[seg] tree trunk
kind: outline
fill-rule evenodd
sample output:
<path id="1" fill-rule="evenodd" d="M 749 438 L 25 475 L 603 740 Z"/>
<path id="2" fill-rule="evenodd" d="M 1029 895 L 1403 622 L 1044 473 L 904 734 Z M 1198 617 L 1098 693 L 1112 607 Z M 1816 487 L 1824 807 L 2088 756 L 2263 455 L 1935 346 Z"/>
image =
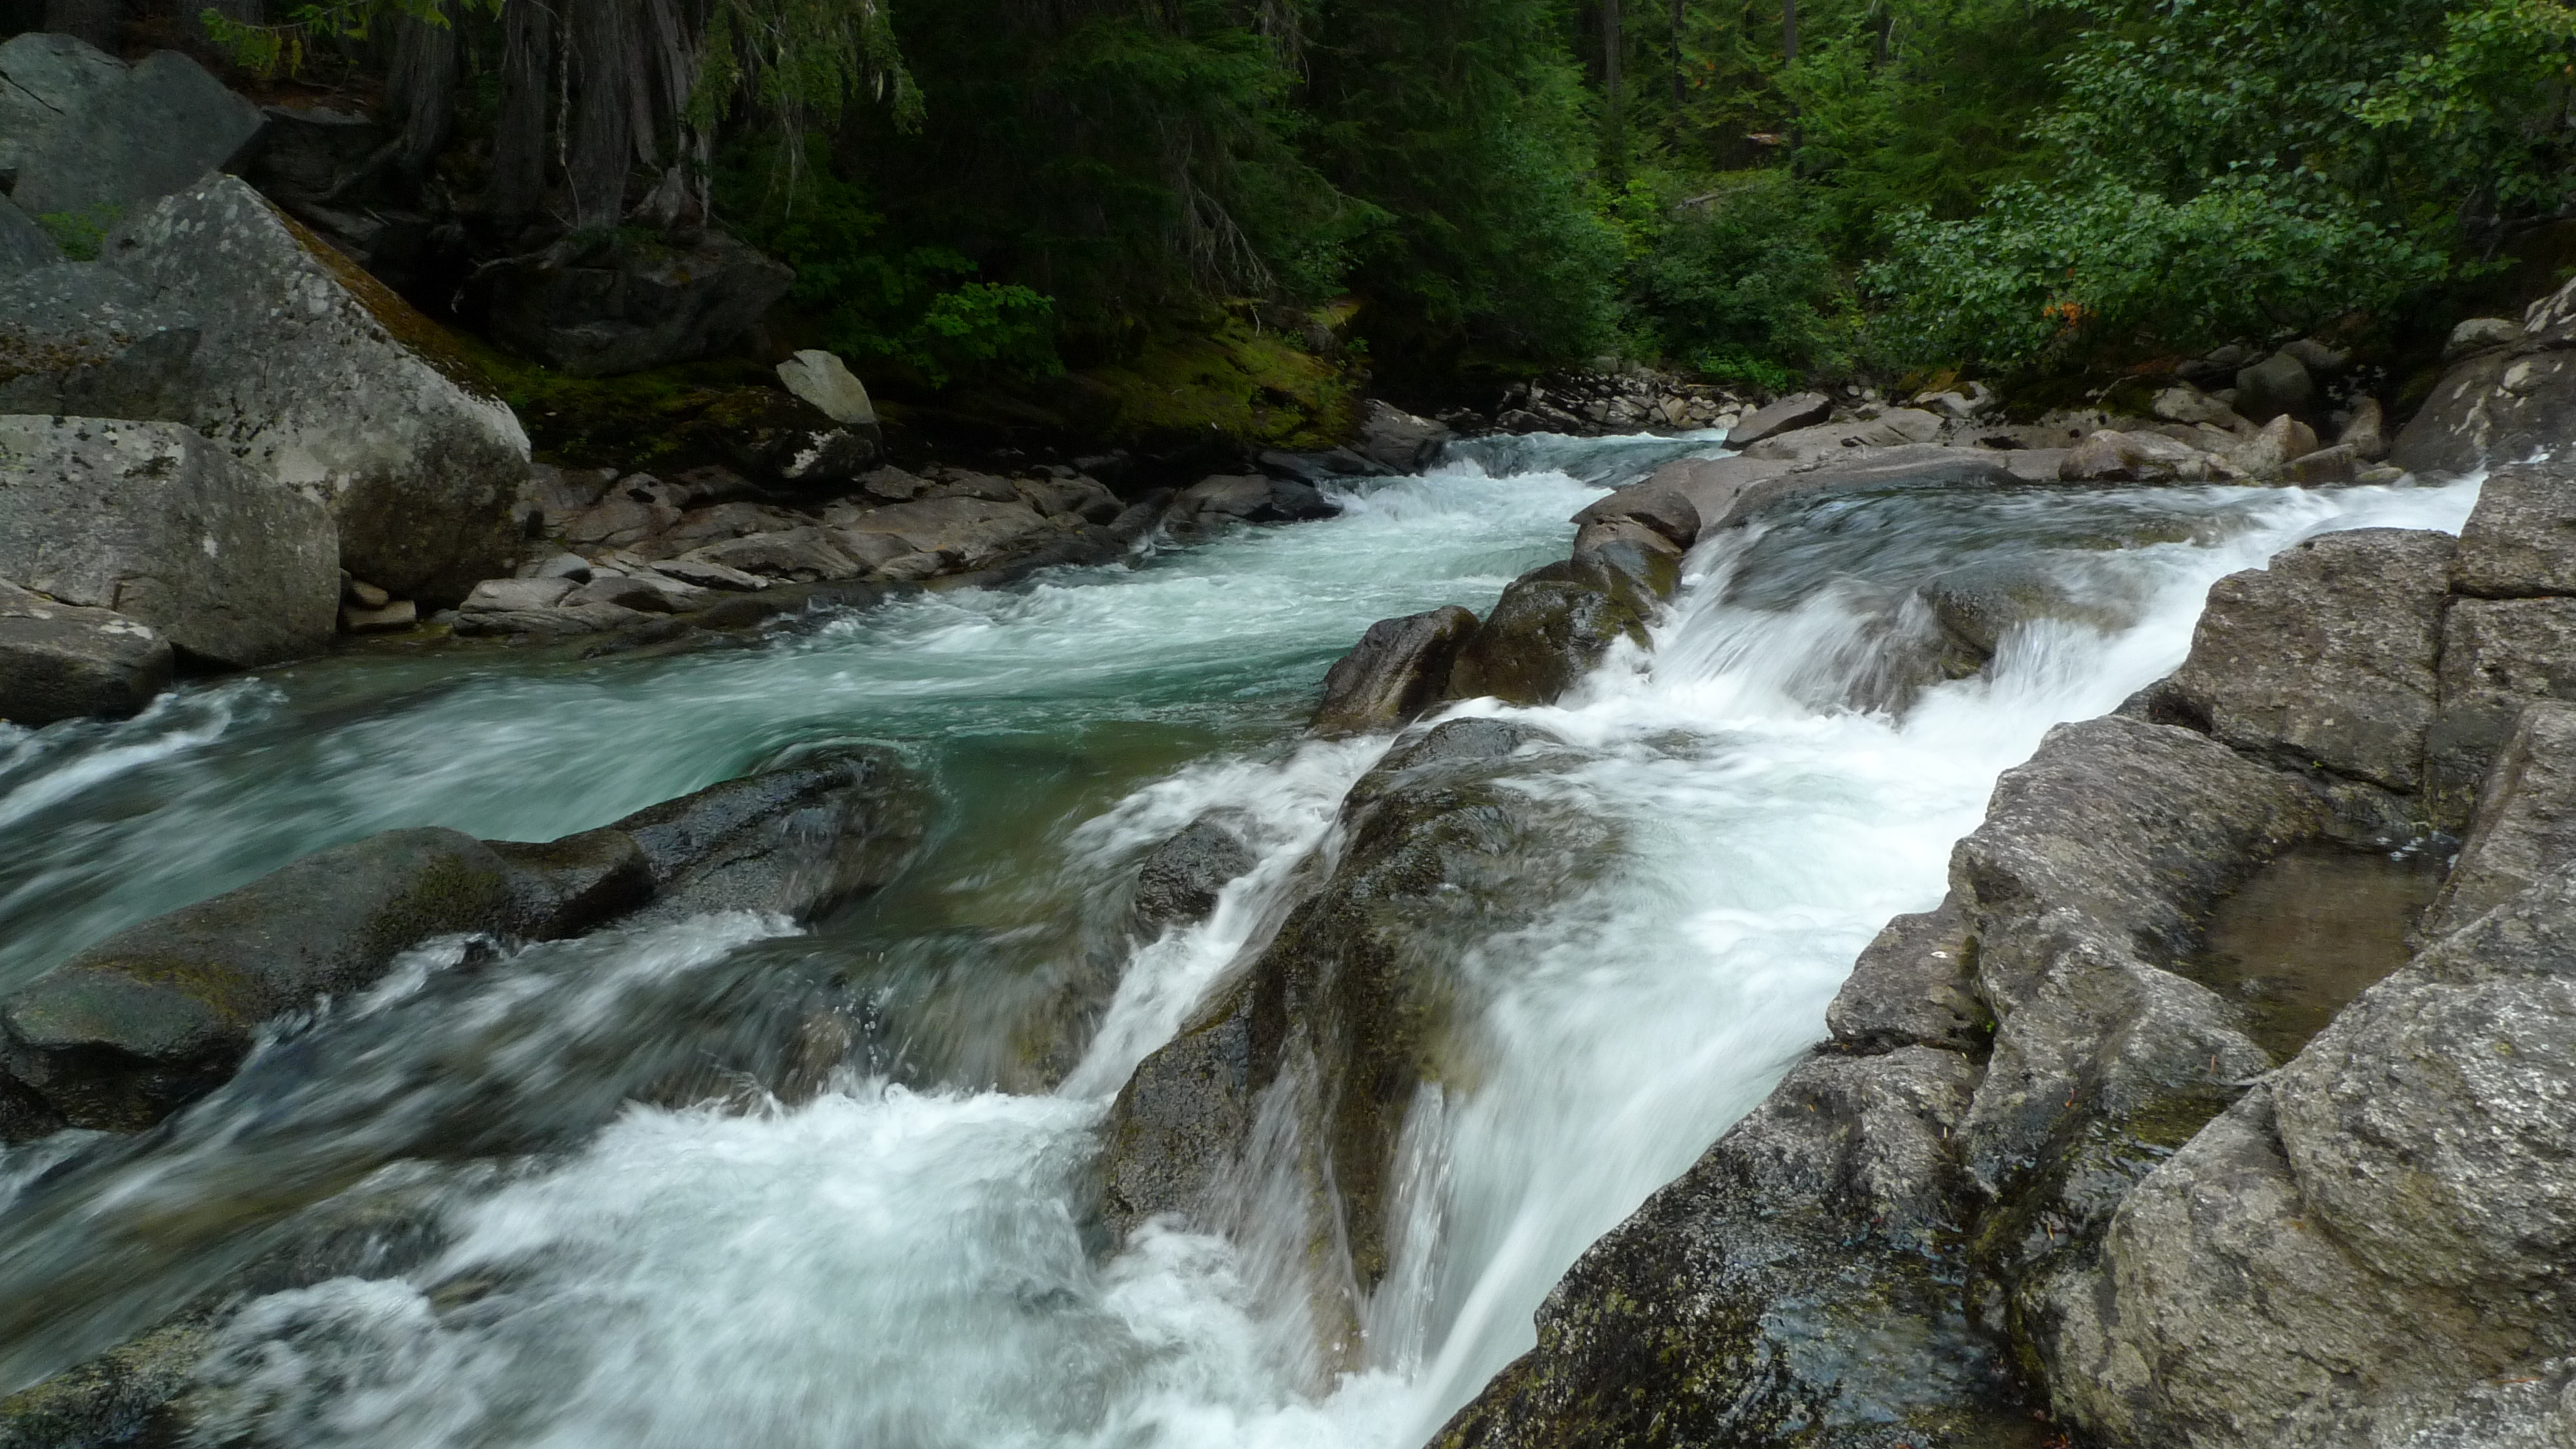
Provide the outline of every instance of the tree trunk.
<path id="1" fill-rule="evenodd" d="M 1680 113 L 1685 104 L 1685 78 L 1683 56 L 1683 37 L 1686 21 L 1686 0 L 1672 0 L 1669 48 L 1672 100 L 1675 111 L 1675 132 L 1680 130 Z"/>
<path id="2" fill-rule="evenodd" d="M 509 0 L 501 18 L 504 37 L 492 173 L 487 205 L 495 217 L 509 223 L 523 222 L 535 215 L 543 203 L 546 179 L 549 84 L 553 65 L 554 17 L 545 0 Z"/>
<path id="3" fill-rule="evenodd" d="M 111 54 L 117 52 L 123 27 L 129 16 L 126 0 L 46 0 L 43 25 L 47 31 L 69 34 Z"/>
<path id="4" fill-rule="evenodd" d="M 1624 40 L 1620 0 L 1600 0 L 1603 53 L 1605 168 L 1613 179 L 1624 179 L 1626 156 L 1623 107 L 1623 66 Z"/>
<path id="5" fill-rule="evenodd" d="M 631 96 L 636 78 L 631 72 L 637 54 L 629 35 L 632 8 L 627 0 L 571 0 L 566 41 L 573 98 L 566 172 L 572 200 L 574 230 L 583 231 L 612 227 L 623 219 L 625 186 L 635 153 Z"/>
<path id="6" fill-rule="evenodd" d="M 459 55 L 457 33 L 452 24 L 438 24 L 405 14 L 396 18 L 392 57 L 388 69 L 386 91 L 388 110 L 398 129 L 394 162 L 407 183 L 417 187 L 447 139 L 454 117 Z"/>
<path id="7" fill-rule="evenodd" d="M 1797 0 L 1784 0 L 1784 64 L 1794 64 L 1798 54 L 1798 17 Z"/>

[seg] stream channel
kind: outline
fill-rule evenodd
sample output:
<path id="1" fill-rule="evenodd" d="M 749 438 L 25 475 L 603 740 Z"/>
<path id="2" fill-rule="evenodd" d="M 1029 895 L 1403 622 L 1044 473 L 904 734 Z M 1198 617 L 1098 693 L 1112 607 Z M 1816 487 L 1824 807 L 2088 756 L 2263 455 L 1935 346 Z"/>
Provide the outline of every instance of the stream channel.
<path id="1" fill-rule="evenodd" d="M 0 1153 L 0 1394 L 85 1359 L 223 1285 L 252 1284 L 200 1373 L 208 1429 L 229 1442 L 306 1446 L 868 1447 L 1325 1445 L 1412 1449 L 1532 1339 L 1531 1312 L 1580 1251 L 1688 1165 L 1809 1046 L 1851 961 L 1889 916 L 1937 903 L 1951 846 L 2053 723 L 2101 714 L 2181 662 L 2207 585 L 2309 535 L 2359 526 L 2458 528 L 2476 485 L 2317 490 L 2210 487 L 1888 491 L 1791 500 L 1696 551 L 1649 654 L 1623 646 L 1558 706 L 1510 712 L 1559 739 L 1511 784 L 1590 821 L 1580 859 L 1530 862 L 1536 922 L 1461 945 L 1462 1067 L 1415 1102 L 1361 1370 L 1326 1376 L 1256 1248 L 1158 1225 L 1115 1250 L 1091 1211 L 1098 1125 L 1122 1082 L 1309 887 L 1342 796 L 1389 740 L 1307 741 L 1300 732 L 1323 670 L 1374 620 L 1456 602 L 1483 611 L 1519 571 L 1563 556 L 1584 502 L 1714 438 L 1530 438 L 1461 443 L 1430 474 L 1355 488 L 1338 520 L 1240 531 L 1003 591 L 927 594 L 777 634 L 760 648 L 640 661 L 383 648 L 175 691 L 135 721 L 0 732 L 0 991 L 119 927 L 229 887 L 320 847 L 395 826 L 448 825 L 485 838 L 550 839 L 813 748 L 863 739 L 897 747 L 935 790 L 930 842 L 896 885 L 807 929 L 735 915 L 496 952 L 432 942 L 369 994 L 280 1025 L 231 1085 L 139 1138 L 68 1133 Z M 2009 632 L 1985 676 L 1936 684 L 1889 713 L 1891 663 L 1929 623 L 1915 586 L 1945 573 L 1997 568 L 2050 581 L 2070 604 Z M 1260 856 L 1204 924 L 1133 940 L 1125 897 L 1144 851 L 1214 809 Z M 260 1266 L 297 1222 L 376 1245 L 345 1277 L 260 1295 Z"/>

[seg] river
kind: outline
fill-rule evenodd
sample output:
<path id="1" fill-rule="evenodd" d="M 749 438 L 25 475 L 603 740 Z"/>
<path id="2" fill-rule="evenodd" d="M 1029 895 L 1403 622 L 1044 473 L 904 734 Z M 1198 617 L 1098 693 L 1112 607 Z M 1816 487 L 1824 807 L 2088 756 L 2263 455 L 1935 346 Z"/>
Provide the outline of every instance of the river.
<path id="1" fill-rule="evenodd" d="M 122 925 L 225 888 L 318 847 L 398 825 L 445 824 L 488 838 L 548 839 L 813 747 L 872 740 L 900 750 L 939 798 L 931 841 L 895 886 L 808 929 L 743 915 L 495 952 L 435 942 L 370 994 L 281 1026 L 234 1084 L 136 1140 L 72 1133 L 0 1153 L 0 1393 L 65 1367 L 265 1261 L 294 1224 L 326 1219 L 388 1251 L 322 1283 L 254 1297 L 229 1316 L 202 1375 L 206 1424 L 235 1442 L 306 1446 L 1358 1446 L 1411 1449 L 1533 1339 L 1529 1315 L 1576 1254 L 1691 1161 L 1814 1041 L 1841 976 L 1887 916 L 1937 902 L 1951 843 L 1976 824 L 1994 781 L 2058 722 L 2101 714 L 2181 661 L 2207 584 L 2309 535 L 2353 526 L 2459 527 L 2476 485 L 2315 490 L 2208 487 L 1895 491 L 1794 501 L 1698 551 L 1649 653 L 1624 647 L 1556 707 L 1511 712 L 1561 741 L 1512 783 L 1593 822 L 1591 859 L 1530 883 L 1538 919 L 1464 951 L 1470 1069 L 1416 1100 L 1362 1370 L 1322 1377 L 1261 1247 L 1159 1226 L 1112 1252 L 1088 1218 L 1096 1128 L 1121 1082 L 1288 907 L 1344 793 L 1388 743 L 1300 738 L 1317 679 L 1371 620 L 1457 602 L 1482 611 L 1515 573 L 1563 554 L 1582 503 L 1712 439 L 1527 439 L 1464 443 L 1428 475 L 1355 487 L 1342 518 L 1163 546 L 1126 566 L 1062 571 L 1012 591 L 928 594 L 782 633 L 759 648 L 644 661 L 381 648 L 173 693 L 136 721 L 0 733 L 0 989 Z M 1928 625 L 1917 584 L 2000 568 L 2071 601 L 2007 635 L 1988 675 L 1909 691 L 1890 672 Z M 1261 857 L 1205 923 L 1142 943 L 1126 933 L 1125 882 L 1145 849 L 1217 808 Z M 1104 1013 L 1067 1020 L 1084 979 L 1117 982 Z M 818 1017 L 849 1024 L 817 1049 Z"/>

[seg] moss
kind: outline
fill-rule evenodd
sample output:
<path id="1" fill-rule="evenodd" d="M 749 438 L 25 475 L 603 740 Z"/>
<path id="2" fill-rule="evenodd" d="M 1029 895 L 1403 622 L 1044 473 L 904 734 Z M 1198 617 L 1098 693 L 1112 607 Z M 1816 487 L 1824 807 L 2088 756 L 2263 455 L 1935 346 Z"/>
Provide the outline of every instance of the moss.
<path id="1" fill-rule="evenodd" d="M 1358 383 L 1349 371 L 1253 317 L 1228 314 L 1206 333 L 1156 335 L 1130 356 L 1080 371 L 1076 379 L 1101 395 L 1109 407 L 1108 432 L 1122 439 L 1193 438 L 1214 434 L 1248 446 L 1305 449 L 1327 448 L 1346 440 L 1357 427 Z"/>
<path id="2" fill-rule="evenodd" d="M 428 317 L 361 266 L 271 203 L 270 211 L 309 254 L 322 264 L 367 310 L 388 333 L 461 388 L 490 400 L 500 400 L 462 338 Z"/>

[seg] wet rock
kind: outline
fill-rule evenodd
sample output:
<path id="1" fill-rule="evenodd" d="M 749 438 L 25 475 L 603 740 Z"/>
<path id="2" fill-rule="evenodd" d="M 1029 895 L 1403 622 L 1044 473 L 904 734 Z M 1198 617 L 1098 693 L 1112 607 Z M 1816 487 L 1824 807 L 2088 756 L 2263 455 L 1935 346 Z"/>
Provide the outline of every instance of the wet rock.
<path id="1" fill-rule="evenodd" d="M 134 926 L 90 947 L 0 1002 L 0 1064 L 74 1126 L 132 1131 L 148 1125 L 227 1080 L 246 1054 L 261 1023 L 278 1014 L 372 985 L 399 952 L 435 935 L 507 930 L 515 902 L 507 866 L 485 846 L 450 829 L 395 830 L 316 853 L 230 892 Z"/>
<path id="2" fill-rule="evenodd" d="M 1102 1163 L 1105 1217 L 1118 1235 L 1163 1214 L 1205 1230 L 1286 1234 L 1278 1242 L 1347 1244 L 1346 1266 L 1310 1257 L 1301 1291 L 1328 1363 L 1355 1361 L 1359 1301 L 1387 1271 L 1386 1211 L 1401 1123 L 1418 1096 L 1460 1069 L 1445 1031 L 1461 958 L 1476 942 L 1529 920 L 1542 895 L 1531 882 L 1566 879 L 1607 842 L 1599 824 L 1495 783 L 1513 761 L 1493 756 L 1488 729 L 1467 749 L 1386 763 L 1361 782 L 1343 811 L 1349 845 L 1321 890 L 1297 909 L 1239 980 L 1134 1073 L 1111 1111 Z"/>
<path id="3" fill-rule="evenodd" d="M 2281 416 L 2304 411 L 2315 398 L 2316 386 L 2307 364 L 2286 349 L 2237 373 L 2233 409 L 2249 421 L 2261 425 Z"/>
<path id="4" fill-rule="evenodd" d="M 1312 452 L 1262 451 L 1255 460 L 1265 473 L 1314 485 L 1357 478 L 1396 476 L 1397 470 L 1347 447 Z"/>
<path id="5" fill-rule="evenodd" d="M 1743 456 L 1756 460 L 1787 461 L 1803 465 L 1831 465 L 1833 460 L 1853 450 L 1932 444 L 1943 432 L 1942 420 L 1933 414 L 1916 409 L 1894 409 L 1869 419 L 1827 424 L 1777 434 L 1745 449 Z"/>
<path id="6" fill-rule="evenodd" d="M 2058 469 L 2058 479 L 2071 482 L 2125 482 L 2154 483 L 2207 480 L 2230 475 L 2234 471 L 2204 452 L 2177 440 L 2152 433 L 2097 431 L 2063 456 Z"/>
<path id="7" fill-rule="evenodd" d="M 1726 447 L 1741 450 L 1784 433 L 1821 424 L 1831 416 L 1832 400 L 1822 393 L 1800 393 L 1776 401 L 1751 413 L 1728 432 Z"/>
<path id="8" fill-rule="evenodd" d="M 477 276 L 477 290 L 495 336 L 576 376 L 599 376 L 641 370 L 702 357 L 742 335 L 793 285 L 793 271 L 718 230 L 707 229 L 681 237 L 619 231 L 575 235 L 538 258 L 490 267 Z"/>
<path id="9" fill-rule="evenodd" d="M 1257 475 L 1211 477 L 1182 490 L 1172 502 L 1170 520 L 1173 525 L 1206 528 L 1231 522 L 1264 523 L 1308 521 L 1337 516 L 1341 509 L 1310 485 L 1291 479 L 1278 479 Z"/>
<path id="10" fill-rule="evenodd" d="M 1905 488 L 2009 486 L 2019 480 L 2004 459 L 2013 455 L 1929 445 L 1915 445 L 1898 448 L 1865 450 L 1833 465 L 1785 471 L 1746 482 L 1723 510 L 1714 512 L 1703 502 L 1704 535 L 1740 525 L 1774 503 L 1798 495 L 1858 492 Z"/>
<path id="11" fill-rule="evenodd" d="M 1599 570 L 1570 562 L 1539 567 L 1515 581 L 1461 648 L 1449 676 L 1448 697 L 1463 699 L 1490 696 L 1521 705 L 1551 703 L 1597 665 L 1613 643 L 1623 637 L 1646 647 L 1645 619 L 1638 607 L 1619 598 L 1610 579 Z"/>
<path id="12" fill-rule="evenodd" d="M 1827 1026 L 1835 1043 L 1853 1052 L 1883 1053 L 1907 1046 L 1922 1046 L 1975 1055 L 1983 1052 L 1995 1024 L 1975 992 L 1973 940 L 1956 903 L 1947 902 L 1932 912 L 1895 916 L 1861 955 L 1828 1009 Z"/>
<path id="13" fill-rule="evenodd" d="M 0 720 L 31 729 L 78 716 L 127 717 L 140 711 L 169 683 L 174 666 L 170 643 L 147 625 L 112 611 L 62 604 L 0 581 Z"/>
<path id="14" fill-rule="evenodd" d="M 604 828 L 540 843 L 494 841 L 485 843 L 506 869 L 513 897 L 511 933 L 530 939 L 547 940 L 577 935 L 650 901 L 657 888 L 652 865 L 633 836 L 617 828 Z"/>
<path id="15" fill-rule="evenodd" d="M 2146 1178 L 2117 1215 L 2098 1271 L 2064 1285 L 2048 1346 L 2060 1408 L 2117 1444 L 2316 1446 L 2421 1444 L 2420 1427 L 2480 1414 L 2498 1376 L 2576 1347 L 2576 1324 L 2559 1266 L 2576 1246 L 2576 1194 L 2554 1134 L 2524 1126 L 2563 1118 L 2576 1051 L 2576 1006 L 2562 969 L 2576 926 L 2576 883 L 2554 872 L 2368 992 L 2277 1075 Z"/>
<path id="16" fill-rule="evenodd" d="M 2446 936 L 2547 878 L 2551 871 L 2576 857 L 2576 706 L 2546 701 L 2526 706 L 2484 783 L 2456 864 L 2422 925 L 2427 940 Z"/>
<path id="17" fill-rule="evenodd" d="M 195 1385 L 195 1371 L 215 1341 L 214 1312 L 198 1307 L 95 1358 L 0 1400 L 0 1444 L 10 1449 L 101 1449 L 110 1445 L 184 1443 L 185 1429 L 170 1405 Z"/>
<path id="18" fill-rule="evenodd" d="M 1643 616 L 1652 614 L 1660 601 L 1670 597 L 1679 584 L 1685 549 L 1645 523 L 1626 517 L 1584 524 L 1574 542 L 1571 561 L 1576 568 L 1605 581 L 1611 595 Z"/>
<path id="19" fill-rule="evenodd" d="M 783 385 L 792 393 L 810 403 L 835 422 L 850 427 L 875 428 L 878 424 L 877 414 L 863 384 L 848 369 L 838 355 L 817 348 L 800 351 L 775 368 Z"/>
<path id="20" fill-rule="evenodd" d="M 4 197 L 0 197 L 0 282 L 65 261 L 60 245 L 37 222 Z"/>
<path id="21" fill-rule="evenodd" d="M 2512 598 L 2545 595 L 2576 595 L 2576 466 L 2557 463 L 2507 465 L 2494 469 L 2481 489 L 2478 502 L 2462 530 L 2453 567 L 2453 587 L 2458 593 L 2486 598 Z"/>
<path id="22" fill-rule="evenodd" d="M 1309 726 L 1318 735 L 1360 734 L 1391 729 L 1408 722 L 1443 697 L 1458 653 L 1478 625 L 1474 613 L 1454 605 L 1420 614 L 1380 621 L 1368 629 L 1350 653 L 1334 664 L 1324 680 L 1324 698 Z"/>
<path id="23" fill-rule="evenodd" d="M 1718 460 L 1686 459 L 1664 465 L 1638 487 L 1677 494 L 1691 505 L 1701 524 L 1698 538 L 1708 537 L 1748 491 L 1792 472 L 1795 465 L 1786 462 L 1727 458 Z"/>
<path id="24" fill-rule="evenodd" d="M 1685 550 L 1700 537 L 1703 520 L 1692 496 L 1674 483 L 1657 481 L 1665 475 L 1660 473 L 1646 482 L 1628 485 L 1591 504 L 1573 516 L 1578 526 L 1624 518 L 1642 524 Z"/>
<path id="25" fill-rule="evenodd" d="M 2177 698 L 2228 744 L 2297 766 L 2314 765 L 2397 791 L 2414 791 L 2422 782 L 2426 732 L 2433 720 L 2452 539 L 2429 531 L 2374 529 L 2334 534 L 2295 546 L 2261 569 L 2233 574 L 2213 587 L 2188 660 L 2173 680 Z"/>
<path id="26" fill-rule="evenodd" d="M 1371 399 L 1364 402 L 1355 452 L 1399 474 L 1417 473 L 1430 466 L 1452 434 L 1447 426 L 1409 414 L 1382 401 Z"/>
<path id="27" fill-rule="evenodd" d="M 181 190 L 241 155 L 265 124 L 259 111 L 178 50 L 158 50 L 129 68 L 110 59 L 116 74 L 102 72 L 95 52 L 74 61 L 62 55 L 68 36 L 20 36 L 10 46 L 47 50 L 42 67 L 54 76 L 82 76 L 71 89 L 72 105 L 17 142 L 13 202 L 30 215 L 69 214 L 104 228 L 128 208 Z M 0 72 L 15 76 L 19 57 L 0 54 Z"/>
<path id="28" fill-rule="evenodd" d="M 1923 585 L 1919 591 L 1942 631 L 1972 662 L 1966 672 L 1973 672 L 1992 659 L 2008 634 L 2035 619 L 2056 617 L 2108 624 L 2113 621 L 2101 612 L 2085 608 L 2060 585 L 2037 571 L 1992 563 L 1953 570 Z"/>
<path id="29" fill-rule="evenodd" d="M 1948 1138 L 1961 1122 L 1975 1070 L 1955 1052 L 1905 1046 L 1879 1057 L 1810 1057 L 1686 1173 L 1584 1253 L 1538 1312 L 1538 1347 L 1508 1368 L 1432 1440 L 1437 1449 L 1528 1449 L 1538 1445 L 1797 1444 L 1846 1449 L 1909 1443 L 1988 1443 L 2028 1420 L 1996 1344 L 1975 1332 L 1959 1308 L 1956 1263 L 1941 1251 L 1955 1162 Z"/>
<path id="30" fill-rule="evenodd" d="M 508 407 L 485 392 L 441 329 L 364 273 L 326 250 L 309 249 L 267 203 L 236 178 L 214 175 L 137 213 L 109 238 L 101 262 L 143 284 L 153 305 L 194 315 L 202 334 L 181 380 L 189 406 L 169 420 L 188 423 L 245 461 L 324 504 L 339 529 L 340 565 L 403 596 L 442 605 L 461 598 L 476 580 L 506 572 L 517 548 L 514 505 L 530 473 L 528 441 Z"/>
<path id="31" fill-rule="evenodd" d="M 0 416 L 0 576 L 69 604 L 115 611 L 156 629 L 178 650 L 222 665 L 249 666 L 314 652 L 328 644 L 336 619 L 339 555 L 330 518 L 313 502 L 232 457 L 193 431 L 175 424 Z"/>
<path id="32" fill-rule="evenodd" d="M 1232 831 L 1205 815 L 1149 852 L 1139 866 L 1132 910 L 1138 928 L 1147 934 L 1205 918 L 1213 909 L 1222 887 L 1253 869 L 1258 859 Z"/>
<path id="33" fill-rule="evenodd" d="M 2455 599 L 2443 624 L 2440 713 L 2427 735 L 2427 784 L 2441 822 L 2453 825 L 2467 816 L 2472 792 L 2486 775 L 2527 704 L 2537 700 L 2576 700 L 2576 599 L 2556 598 L 2497 600 Z"/>
<path id="34" fill-rule="evenodd" d="M 639 919 L 665 921 L 728 910 L 768 911 L 806 920 L 886 883 L 908 862 L 924 831 L 925 805 L 916 782 L 890 751 L 866 747 L 847 749 L 727 782 L 642 810 L 612 824 L 641 847 L 658 894 Z"/>

